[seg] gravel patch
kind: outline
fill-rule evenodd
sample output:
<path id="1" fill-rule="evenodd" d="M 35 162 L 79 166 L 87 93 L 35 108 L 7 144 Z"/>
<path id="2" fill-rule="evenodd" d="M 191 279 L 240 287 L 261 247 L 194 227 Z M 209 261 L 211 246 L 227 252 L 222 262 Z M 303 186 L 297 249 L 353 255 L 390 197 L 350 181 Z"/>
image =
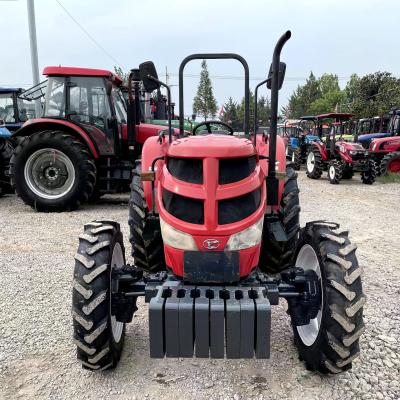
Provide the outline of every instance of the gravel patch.
<path id="1" fill-rule="evenodd" d="M 326 377 L 307 371 L 298 358 L 284 304 L 273 308 L 271 360 L 224 360 L 178 359 L 155 360 L 149 359 L 147 317 L 147 309 L 141 301 L 133 322 L 128 325 L 124 351 L 118 368 L 111 372 L 93 373 L 81 369 L 76 360 L 72 338 L 71 307 L 71 287 L 73 268 L 73 259 L 84 222 L 100 217 L 115 219 L 121 223 L 128 253 L 127 196 L 110 196 L 95 206 L 86 206 L 76 212 L 57 214 L 42 214 L 34 212 L 15 196 L 0 197 L 0 399 L 156 399 L 280 399 L 394 399 L 400 399 L 400 250 L 399 237 L 400 215 L 398 211 L 400 196 L 400 185 L 376 183 L 372 186 L 362 185 L 358 177 L 334 186 L 329 184 L 325 178 L 317 181 L 307 179 L 304 172 L 300 172 L 302 223 L 310 220 L 327 219 L 338 222 L 350 230 L 351 238 L 358 246 L 358 258 L 364 269 L 363 283 L 368 300 L 365 310 L 366 332 L 360 343 L 361 355 L 350 371 L 338 376 Z"/>

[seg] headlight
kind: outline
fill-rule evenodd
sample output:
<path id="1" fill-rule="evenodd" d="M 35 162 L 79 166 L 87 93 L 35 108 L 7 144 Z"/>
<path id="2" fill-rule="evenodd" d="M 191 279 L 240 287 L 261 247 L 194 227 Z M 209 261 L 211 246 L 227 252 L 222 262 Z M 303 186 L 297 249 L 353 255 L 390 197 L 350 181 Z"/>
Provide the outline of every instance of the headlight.
<path id="1" fill-rule="evenodd" d="M 358 153 L 358 151 L 356 150 L 351 150 L 350 153 L 350 155 L 354 155 Z"/>
<path id="2" fill-rule="evenodd" d="M 164 243 L 170 246 L 178 249 L 187 250 L 198 250 L 197 246 L 192 236 L 176 229 L 164 221 L 160 217 L 161 232 Z"/>
<path id="3" fill-rule="evenodd" d="M 246 229 L 241 232 L 232 235 L 228 241 L 225 248 L 227 250 L 240 250 L 248 248 L 255 246 L 261 242 L 264 218 L 261 218 L 258 222 Z"/>

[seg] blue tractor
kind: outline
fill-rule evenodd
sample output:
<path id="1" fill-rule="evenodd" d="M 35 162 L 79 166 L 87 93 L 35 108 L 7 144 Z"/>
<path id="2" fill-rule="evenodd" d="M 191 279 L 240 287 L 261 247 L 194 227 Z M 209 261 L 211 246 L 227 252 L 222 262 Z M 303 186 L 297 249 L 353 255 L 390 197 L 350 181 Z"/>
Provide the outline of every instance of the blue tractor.
<path id="1" fill-rule="evenodd" d="M 369 148 L 371 141 L 374 139 L 389 137 L 396 136 L 400 136 L 400 108 L 392 108 L 389 114 L 390 118 L 387 124 L 387 127 L 383 131 L 371 133 L 362 134 L 358 134 L 356 140 L 360 143 L 366 148 Z"/>
<path id="2" fill-rule="evenodd" d="M 300 170 L 302 164 L 304 164 L 306 160 L 309 148 L 312 142 L 320 142 L 322 125 L 318 124 L 317 117 L 313 116 L 304 116 L 295 124 L 291 124 L 283 127 L 284 134 L 282 135 L 287 137 L 287 146 L 286 151 L 287 159 L 291 161 L 294 165 L 295 170 Z"/>
<path id="3" fill-rule="evenodd" d="M 24 97 L 25 93 L 24 89 L 18 88 L 0 88 L 0 196 L 11 192 L 11 188 L 6 171 L 8 171 L 8 165 L 13 151 L 13 147 L 11 139 L 12 133 L 18 130 L 29 119 L 35 117 L 35 103 Z"/>

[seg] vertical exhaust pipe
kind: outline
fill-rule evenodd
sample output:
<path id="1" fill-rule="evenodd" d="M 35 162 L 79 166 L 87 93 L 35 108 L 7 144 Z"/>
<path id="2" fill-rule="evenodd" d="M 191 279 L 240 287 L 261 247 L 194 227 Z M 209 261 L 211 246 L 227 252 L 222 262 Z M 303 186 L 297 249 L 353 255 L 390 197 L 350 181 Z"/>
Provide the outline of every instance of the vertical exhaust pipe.
<path id="1" fill-rule="evenodd" d="M 279 39 L 276 45 L 273 53 L 271 81 L 271 116 L 270 118 L 271 122 L 269 138 L 269 156 L 268 165 L 267 188 L 267 206 L 273 206 L 278 204 L 278 180 L 276 177 L 275 165 L 276 167 L 276 145 L 277 129 L 278 107 L 279 83 L 279 76 L 280 56 L 282 49 L 286 42 L 291 38 L 291 31 L 286 31 Z"/>

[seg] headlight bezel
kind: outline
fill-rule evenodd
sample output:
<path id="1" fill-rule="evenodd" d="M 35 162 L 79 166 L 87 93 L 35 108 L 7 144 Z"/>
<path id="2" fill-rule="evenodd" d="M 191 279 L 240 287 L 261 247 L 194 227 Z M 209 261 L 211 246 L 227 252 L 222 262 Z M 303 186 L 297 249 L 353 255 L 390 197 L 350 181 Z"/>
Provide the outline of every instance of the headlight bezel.
<path id="1" fill-rule="evenodd" d="M 226 244 L 225 250 L 230 251 L 237 251 L 244 250 L 249 248 L 254 247 L 260 244 L 262 239 L 264 216 L 258 220 L 258 221 L 249 227 L 241 231 L 231 235 Z"/>
<path id="2" fill-rule="evenodd" d="M 177 249 L 188 251 L 199 251 L 198 247 L 192 235 L 181 231 L 166 222 L 160 217 L 160 221 L 161 233 L 164 244 Z"/>

